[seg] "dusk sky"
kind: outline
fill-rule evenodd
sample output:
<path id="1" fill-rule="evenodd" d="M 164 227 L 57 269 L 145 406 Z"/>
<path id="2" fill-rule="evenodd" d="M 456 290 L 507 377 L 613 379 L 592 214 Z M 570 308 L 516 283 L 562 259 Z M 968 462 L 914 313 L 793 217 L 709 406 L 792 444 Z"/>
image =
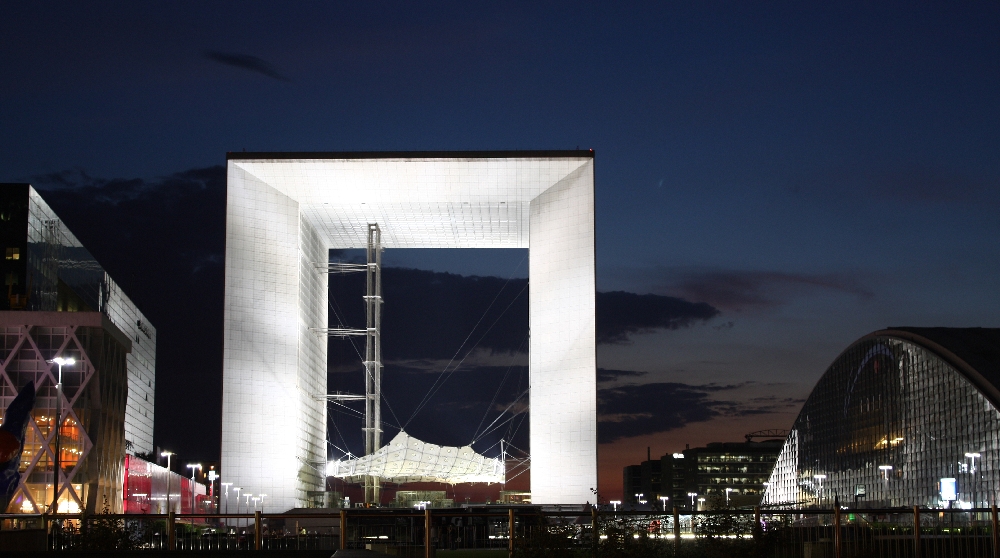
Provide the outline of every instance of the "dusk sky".
<path id="1" fill-rule="evenodd" d="M 628 4 L 622 3 L 141 2 L 93 3 L 0 1 L 0 182 L 32 182 L 158 329 L 156 445 L 177 451 L 182 462 L 219 459 L 226 151 L 312 151 L 594 149 L 596 164 L 601 499 L 621 496 L 621 467 L 654 456 L 713 441 L 739 441 L 750 430 L 790 427 L 805 397 L 830 362 L 857 337 L 888 326 L 1000 327 L 1000 4 L 717 2 Z M 464 445 L 497 416 L 515 431 L 524 409 L 510 404 L 526 384 L 525 251 L 386 251 L 386 393 L 401 427 L 454 355 L 464 362 L 406 429 L 430 442 Z M 354 390 L 362 375 L 349 345 L 331 346 L 330 389 Z M 360 290 L 337 278 L 330 287 L 348 322 L 361 316 Z M 345 436 L 330 441 L 358 452 L 361 424 L 344 413 L 330 413 Z M 526 421 L 513 440 L 526 440 Z"/>

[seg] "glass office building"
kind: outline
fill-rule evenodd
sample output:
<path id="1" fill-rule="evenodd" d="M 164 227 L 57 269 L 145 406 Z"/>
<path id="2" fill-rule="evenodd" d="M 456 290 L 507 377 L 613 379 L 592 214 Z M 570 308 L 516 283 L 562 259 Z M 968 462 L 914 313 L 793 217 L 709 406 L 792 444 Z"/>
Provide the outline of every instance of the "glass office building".
<path id="1" fill-rule="evenodd" d="M 32 187 L 26 184 L 0 184 L 0 239 L 4 256 L 0 263 L 0 274 L 4 279 L 4 296 L 0 304 L 0 404 L 5 409 L 26 382 L 34 382 L 38 396 L 27 432 L 21 470 L 23 481 L 7 512 L 36 513 L 49 511 L 53 500 L 55 432 L 59 430 L 61 479 L 58 502 L 60 512 L 101 511 L 106 503 L 112 511 L 121 511 L 124 454 L 152 453 L 156 330 Z M 75 364 L 63 367 L 62 421 L 55 419 L 58 367 L 49 361 L 56 357 L 74 358 Z"/>
<path id="2" fill-rule="evenodd" d="M 970 328 L 894 328 L 870 333 L 847 348 L 825 372 L 804 405 L 785 442 L 764 494 L 764 505 L 829 508 L 837 504 L 861 507 L 987 507 L 998 503 L 1000 475 L 1000 329 Z"/>

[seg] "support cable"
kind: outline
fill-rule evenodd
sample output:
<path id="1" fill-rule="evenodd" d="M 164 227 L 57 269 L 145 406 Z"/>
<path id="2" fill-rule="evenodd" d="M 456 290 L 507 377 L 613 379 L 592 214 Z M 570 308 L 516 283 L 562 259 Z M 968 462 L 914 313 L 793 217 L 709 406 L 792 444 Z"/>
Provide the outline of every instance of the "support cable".
<path id="1" fill-rule="evenodd" d="M 528 394 L 528 390 L 525 390 L 512 401 L 488 427 L 470 443 L 474 443 L 492 431 L 491 429 L 504 415 L 508 411 L 526 395 Z M 498 428 L 503 425 L 512 420 L 521 413 L 517 413 L 512 415 L 499 425 Z"/>
<path id="2" fill-rule="evenodd" d="M 497 399 L 513 368 L 515 359 L 519 354 L 522 348 L 527 341 L 528 337 L 527 332 L 524 338 L 515 352 L 511 357 L 511 360 L 506 371 L 485 412 L 479 424 L 473 437 L 473 443 L 477 440 L 481 428 Z"/>
<path id="3" fill-rule="evenodd" d="M 528 254 L 526 253 L 496 295 L 475 325 L 470 331 L 465 339 L 456 351 L 423 398 L 417 406 L 409 418 L 403 426 L 404 430 L 420 410 L 425 406 L 427 401 L 436 393 L 435 387 L 445 374 L 448 373 L 448 369 L 455 360 L 461 351 L 475 332 L 506 287 L 520 268 Z"/>
<path id="4" fill-rule="evenodd" d="M 513 304 L 528 287 L 527 281 L 524 286 L 504 309 L 461 360 L 449 372 L 447 369 L 439 375 L 440 382 L 436 381 L 422 401 L 414 411 L 404 427 L 412 420 L 419 411 L 423 409 L 434 395 L 442 388 L 444 384 L 474 351 L 482 341 L 505 314 Z M 441 379 L 442 375 L 445 378 Z"/>

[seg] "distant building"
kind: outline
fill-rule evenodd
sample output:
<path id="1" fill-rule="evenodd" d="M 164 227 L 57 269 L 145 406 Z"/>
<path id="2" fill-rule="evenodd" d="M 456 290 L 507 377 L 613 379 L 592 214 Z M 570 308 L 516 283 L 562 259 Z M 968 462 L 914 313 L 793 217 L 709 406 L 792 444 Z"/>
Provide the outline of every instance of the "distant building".
<path id="1" fill-rule="evenodd" d="M 987 507 L 1000 504 L 1000 341 L 1000 329 L 970 328 L 896 328 L 873 332 L 856 341 L 835 359 L 809 395 L 784 444 L 763 499 L 769 505 L 829 508 L 837 504 L 861 507 Z"/>
<path id="2" fill-rule="evenodd" d="M 686 449 L 680 452 L 663 455 L 659 460 L 648 460 L 639 465 L 628 466 L 624 470 L 624 503 L 639 504 L 636 494 L 641 493 L 643 500 L 653 507 L 677 507 L 682 510 L 699 509 L 729 505 L 734 507 L 755 505 L 760 503 L 766 481 L 778 456 L 783 442 L 779 440 L 710 443 L 703 447 Z M 663 504 L 664 496 L 669 503 Z"/>
<path id="3" fill-rule="evenodd" d="M 623 501 L 633 503 L 639 501 L 639 494 L 643 492 L 642 485 L 642 465 L 630 465 L 623 468 Z"/>
<path id="4" fill-rule="evenodd" d="M 135 456 L 125 455 L 123 491 L 124 498 L 123 513 L 136 514 L 164 514 L 170 511 L 183 514 L 194 513 L 212 513 L 217 511 L 208 493 L 206 485 L 194 481 L 190 478 L 171 471 L 164 467 L 144 460 Z M 235 500 L 233 506 L 229 511 L 235 511 Z"/>
<path id="5" fill-rule="evenodd" d="M 60 512 L 121 510 L 124 455 L 153 452 L 156 330 L 29 184 L 1 184 L 0 189 L 0 241 L 4 256 L 0 263 L 4 294 L 0 303 L 0 402 L 4 409 L 26 382 L 35 382 L 37 398 L 22 457 L 22 482 L 7 512 L 18 513 L 49 512 L 54 497 L 53 481 L 57 365 L 51 362 L 54 357 L 73 358 L 76 363 L 62 367 L 63 392 L 59 458 L 61 474 L 58 502 Z"/>

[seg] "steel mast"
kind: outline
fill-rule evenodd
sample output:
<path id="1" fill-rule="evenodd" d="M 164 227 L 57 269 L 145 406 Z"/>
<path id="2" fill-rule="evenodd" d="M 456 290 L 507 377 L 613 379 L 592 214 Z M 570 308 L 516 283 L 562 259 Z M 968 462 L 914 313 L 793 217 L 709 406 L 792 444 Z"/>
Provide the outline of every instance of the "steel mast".
<path id="1" fill-rule="evenodd" d="M 366 306 L 366 323 L 365 382 L 366 387 L 364 424 L 365 456 L 370 455 L 381 447 L 381 385 L 382 365 L 380 332 L 381 328 L 382 287 L 381 280 L 381 233 L 378 224 L 370 223 L 368 227 L 367 263 L 366 272 L 366 294 L 364 298 Z M 365 479 L 365 503 L 378 503 L 380 499 L 380 482 L 378 477 L 370 476 Z"/>

